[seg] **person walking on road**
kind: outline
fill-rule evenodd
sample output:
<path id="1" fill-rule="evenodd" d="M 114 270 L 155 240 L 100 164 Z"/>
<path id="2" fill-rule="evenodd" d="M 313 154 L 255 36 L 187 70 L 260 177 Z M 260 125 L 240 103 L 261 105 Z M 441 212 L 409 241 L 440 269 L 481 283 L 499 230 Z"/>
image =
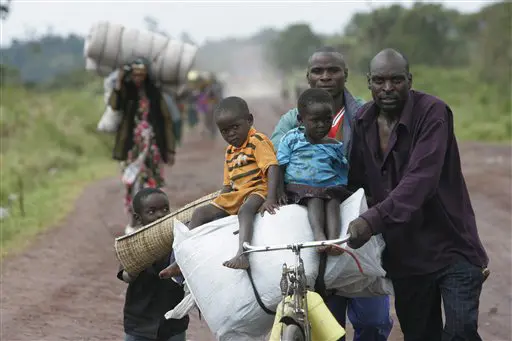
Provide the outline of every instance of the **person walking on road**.
<path id="1" fill-rule="evenodd" d="M 454 132 L 453 114 L 449 106 L 438 98 L 412 89 L 412 77 L 407 60 L 398 51 L 387 49 L 377 54 L 370 63 L 368 83 L 373 99 L 360 110 L 354 122 L 350 159 L 349 184 L 353 189 L 363 187 L 371 194 L 376 204 L 349 225 L 350 247 L 358 248 L 364 245 L 372 235 L 381 233 L 386 243 L 383 255 L 383 265 L 394 286 L 396 312 L 406 341 L 481 341 L 478 330 L 479 299 L 483 283 L 489 273 L 487 255 L 479 238 L 473 210 L 462 171 L 458 147 Z M 443 326 L 441 302 L 443 302 L 445 321 Z"/>
<path id="2" fill-rule="evenodd" d="M 140 189 L 148 187 L 161 188 L 164 184 L 164 171 L 163 164 L 174 165 L 176 140 L 173 121 L 161 91 L 155 85 L 149 77 L 149 62 L 142 58 L 138 58 L 119 71 L 116 85 L 109 99 L 109 103 L 113 110 L 122 111 L 122 118 L 117 131 L 113 153 L 113 158 L 124 163 L 122 180 L 126 189 L 124 203 L 127 212 L 133 218 L 132 205 L 132 198 Z M 133 227 L 135 223 L 131 217 L 132 222 L 126 226 L 125 233 L 134 232 Z"/>

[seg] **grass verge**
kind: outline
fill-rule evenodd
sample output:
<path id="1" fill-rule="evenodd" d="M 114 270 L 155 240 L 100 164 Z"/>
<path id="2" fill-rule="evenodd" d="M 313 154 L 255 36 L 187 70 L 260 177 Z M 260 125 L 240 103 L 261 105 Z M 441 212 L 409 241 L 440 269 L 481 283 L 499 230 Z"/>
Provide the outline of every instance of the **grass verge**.
<path id="1" fill-rule="evenodd" d="M 1 149 L 0 170 L 0 206 L 8 210 L 8 216 L 1 221 L 1 257 L 26 247 L 31 238 L 50 226 L 54 226 L 70 212 L 74 205 L 76 199 L 90 182 L 115 174 L 117 165 L 110 158 L 113 141 L 113 136 L 103 135 L 96 132 L 96 125 L 104 109 L 98 86 L 95 85 L 81 90 L 56 90 L 49 92 L 43 92 L 17 87 L 2 87 L 2 96 L 0 126 Z"/>

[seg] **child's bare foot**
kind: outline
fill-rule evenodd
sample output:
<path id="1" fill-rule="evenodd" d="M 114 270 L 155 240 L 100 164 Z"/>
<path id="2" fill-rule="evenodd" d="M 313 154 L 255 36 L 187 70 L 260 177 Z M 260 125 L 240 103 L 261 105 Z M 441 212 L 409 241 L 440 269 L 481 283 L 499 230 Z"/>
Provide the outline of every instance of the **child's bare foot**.
<path id="1" fill-rule="evenodd" d="M 159 277 L 162 279 L 168 279 L 182 274 L 181 271 L 181 270 L 177 264 L 178 263 L 173 263 L 164 269 L 159 273 Z"/>
<path id="2" fill-rule="evenodd" d="M 327 251 L 326 249 L 326 253 L 330 256 L 338 256 L 344 253 L 344 251 L 338 247 L 337 247 L 334 245 L 329 245 Z"/>
<path id="3" fill-rule="evenodd" d="M 223 265 L 229 268 L 234 269 L 240 269 L 245 270 L 249 268 L 249 261 L 247 255 L 243 254 L 237 254 L 236 256 L 229 260 L 223 263 Z"/>

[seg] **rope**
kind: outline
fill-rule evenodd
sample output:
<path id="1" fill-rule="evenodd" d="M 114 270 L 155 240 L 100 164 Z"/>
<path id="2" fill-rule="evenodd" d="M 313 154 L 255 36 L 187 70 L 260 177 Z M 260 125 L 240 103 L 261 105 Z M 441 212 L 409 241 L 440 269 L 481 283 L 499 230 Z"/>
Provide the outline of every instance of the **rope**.
<path id="1" fill-rule="evenodd" d="M 363 270 L 359 261 L 353 252 L 346 249 L 336 244 L 331 244 L 331 246 L 333 246 L 338 249 L 344 252 L 345 252 L 353 258 L 356 263 L 357 266 L 360 273 L 364 275 L 364 274 Z"/>

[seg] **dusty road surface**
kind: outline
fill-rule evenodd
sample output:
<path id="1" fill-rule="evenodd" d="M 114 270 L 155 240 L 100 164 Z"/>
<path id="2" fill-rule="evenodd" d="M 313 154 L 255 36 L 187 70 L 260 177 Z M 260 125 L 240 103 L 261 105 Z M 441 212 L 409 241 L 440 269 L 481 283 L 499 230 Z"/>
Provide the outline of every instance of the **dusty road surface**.
<path id="1" fill-rule="evenodd" d="M 122 327 L 122 309 L 125 285 L 115 278 L 117 264 L 113 250 L 113 238 L 121 232 L 126 221 L 122 208 L 122 192 L 118 179 L 107 179 L 90 186 L 77 201 L 75 209 L 62 224 L 39 236 L 30 249 L 20 255 L 5 259 L 2 265 L 1 292 L 1 316 L 0 339 L 4 341 L 121 340 L 123 336 Z M 511 233 L 511 168 L 511 151 L 509 147 L 463 144 L 461 148 L 466 176 L 480 228 L 480 233 L 491 259 L 491 276 L 485 284 L 481 299 L 480 330 L 484 341 L 502 341 L 511 340 Z M 168 185 L 166 189 L 175 208 L 218 188 L 221 183 L 224 144 L 220 141 L 213 143 L 189 135 L 178 155 L 176 166 L 167 173 Z M 250 105 L 255 115 L 256 127 L 269 135 L 283 108 L 279 101 L 264 99 L 250 101 Z M 191 341 L 209 341 L 214 339 L 203 321 L 199 321 L 194 312 L 187 339 Z M 395 326 L 390 340 L 403 340 L 395 317 Z"/>

